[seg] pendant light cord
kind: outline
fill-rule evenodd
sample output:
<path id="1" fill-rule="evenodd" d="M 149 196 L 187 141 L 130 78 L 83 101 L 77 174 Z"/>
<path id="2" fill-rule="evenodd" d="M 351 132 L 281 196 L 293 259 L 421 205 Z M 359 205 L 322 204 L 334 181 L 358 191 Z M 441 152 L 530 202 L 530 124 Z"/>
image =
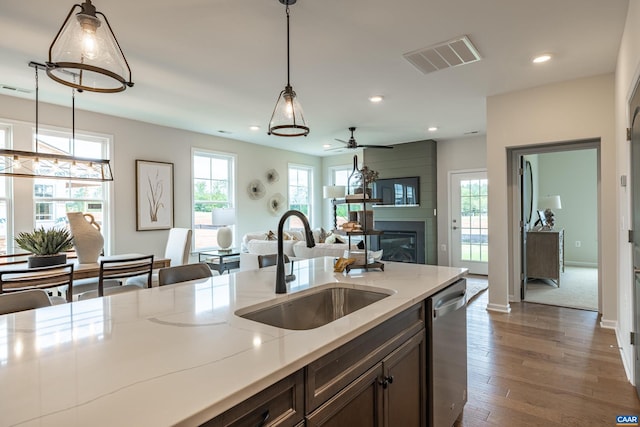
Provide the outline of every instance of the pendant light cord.
<path id="1" fill-rule="evenodd" d="M 35 93 L 36 103 L 35 126 L 35 140 L 36 152 L 38 152 L 39 144 L 39 79 L 38 68 L 39 67 L 35 66 Z"/>
<path id="2" fill-rule="evenodd" d="M 75 151 L 75 95 L 76 89 L 72 87 L 72 138 L 74 153 Z"/>
<path id="3" fill-rule="evenodd" d="M 287 85 L 289 88 L 290 84 L 290 37 L 289 20 L 290 16 L 289 5 L 287 2 L 286 7 L 287 29 Z"/>

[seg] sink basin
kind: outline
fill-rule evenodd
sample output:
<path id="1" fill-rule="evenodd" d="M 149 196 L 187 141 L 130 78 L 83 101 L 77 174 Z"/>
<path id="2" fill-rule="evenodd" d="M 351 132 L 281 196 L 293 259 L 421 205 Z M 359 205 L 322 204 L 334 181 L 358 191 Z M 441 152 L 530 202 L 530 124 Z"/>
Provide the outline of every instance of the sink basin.
<path id="1" fill-rule="evenodd" d="M 296 330 L 306 330 L 320 327 L 389 296 L 393 292 L 382 289 L 371 290 L 341 286 L 337 284 L 334 286 L 317 289 L 306 292 L 301 292 L 299 296 L 294 294 L 291 298 L 268 305 L 260 304 L 258 308 L 250 307 L 237 311 L 235 314 L 243 318 L 281 328 Z"/>

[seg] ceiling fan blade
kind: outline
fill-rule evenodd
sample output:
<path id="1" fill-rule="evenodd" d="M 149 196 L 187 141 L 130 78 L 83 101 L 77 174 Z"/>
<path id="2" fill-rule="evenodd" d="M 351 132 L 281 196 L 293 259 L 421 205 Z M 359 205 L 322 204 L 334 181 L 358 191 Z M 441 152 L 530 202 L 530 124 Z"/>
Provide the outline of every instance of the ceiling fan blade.
<path id="1" fill-rule="evenodd" d="M 348 150 L 348 147 L 334 147 L 330 148 L 324 149 L 324 151 L 334 151 L 339 152 Z"/>
<path id="2" fill-rule="evenodd" d="M 391 149 L 395 148 L 393 146 L 383 145 L 358 145 L 359 148 L 368 148 L 387 149 Z"/>
<path id="3" fill-rule="evenodd" d="M 336 141 L 346 144 L 349 144 L 349 142 L 339 139 L 335 138 Z"/>

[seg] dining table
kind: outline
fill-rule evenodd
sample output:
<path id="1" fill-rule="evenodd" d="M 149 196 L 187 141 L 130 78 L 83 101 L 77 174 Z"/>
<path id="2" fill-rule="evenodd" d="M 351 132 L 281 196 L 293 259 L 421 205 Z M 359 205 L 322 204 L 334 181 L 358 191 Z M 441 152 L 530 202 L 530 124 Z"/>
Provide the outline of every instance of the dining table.
<path id="1" fill-rule="evenodd" d="M 132 253 L 128 253 L 126 254 L 121 254 L 102 256 L 99 257 L 97 262 L 93 263 L 79 263 L 77 258 L 67 260 L 75 265 L 74 266 L 73 279 L 76 280 L 94 278 L 99 277 L 100 271 L 100 260 L 111 260 L 124 259 L 139 256 L 144 256 L 144 254 Z M 23 262 L 0 264 L 0 270 L 16 270 L 27 269 L 27 261 Z M 169 267 L 171 260 L 168 258 L 154 258 L 153 269 Z"/>

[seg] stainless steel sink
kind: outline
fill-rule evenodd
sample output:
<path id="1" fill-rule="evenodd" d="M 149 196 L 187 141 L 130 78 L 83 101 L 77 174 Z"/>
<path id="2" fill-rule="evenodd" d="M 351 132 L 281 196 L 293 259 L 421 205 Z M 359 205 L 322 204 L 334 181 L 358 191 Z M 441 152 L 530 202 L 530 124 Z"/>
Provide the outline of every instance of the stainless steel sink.
<path id="1" fill-rule="evenodd" d="M 375 290 L 346 287 L 338 285 L 312 290 L 279 302 L 275 302 L 266 306 L 262 304 L 240 310 L 234 313 L 240 317 L 277 327 L 294 330 L 306 330 L 320 327 L 389 296 L 393 292 L 382 289 Z"/>

